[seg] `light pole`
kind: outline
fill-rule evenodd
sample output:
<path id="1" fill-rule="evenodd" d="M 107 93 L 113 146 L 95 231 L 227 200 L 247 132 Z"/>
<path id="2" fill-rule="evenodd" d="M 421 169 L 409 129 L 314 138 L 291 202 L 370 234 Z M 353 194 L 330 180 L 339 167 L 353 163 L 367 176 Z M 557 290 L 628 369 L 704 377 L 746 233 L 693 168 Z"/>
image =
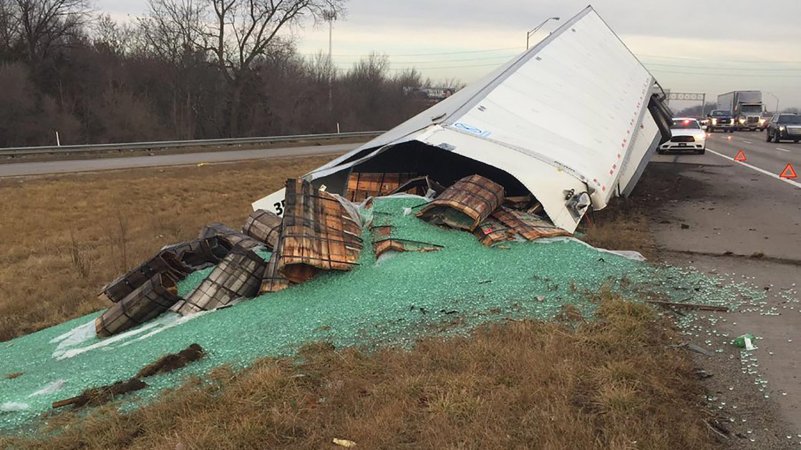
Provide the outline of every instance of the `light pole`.
<path id="1" fill-rule="evenodd" d="M 329 41 L 328 64 L 329 74 L 328 107 L 330 113 L 333 109 L 333 102 L 332 89 L 334 73 L 332 58 L 332 33 L 333 23 L 337 18 L 337 14 L 335 10 L 324 10 L 322 14 L 323 19 L 329 23 Z"/>
<path id="2" fill-rule="evenodd" d="M 526 41 L 526 48 L 528 51 L 530 42 L 530 37 L 543 26 L 549 21 L 552 20 L 558 21 L 561 19 L 558 17 L 553 16 L 555 17 L 550 17 L 546 19 L 541 23 L 537 26 L 531 30 L 527 32 Z"/>
<path id="3" fill-rule="evenodd" d="M 776 105 L 775 114 L 779 114 L 779 99 L 776 95 L 769 92 L 764 92 L 767 94 L 773 97 L 776 101 Z"/>

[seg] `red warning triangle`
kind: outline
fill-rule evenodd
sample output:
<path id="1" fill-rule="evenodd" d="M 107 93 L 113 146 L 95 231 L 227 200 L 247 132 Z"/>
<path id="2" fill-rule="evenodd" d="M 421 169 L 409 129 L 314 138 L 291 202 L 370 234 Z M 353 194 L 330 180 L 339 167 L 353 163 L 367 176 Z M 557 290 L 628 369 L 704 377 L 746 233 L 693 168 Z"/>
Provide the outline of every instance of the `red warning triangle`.
<path id="1" fill-rule="evenodd" d="M 781 173 L 780 178 L 790 179 L 794 179 L 798 177 L 797 173 L 796 172 L 790 163 L 788 163 Z"/>
<path id="2" fill-rule="evenodd" d="M 739 150 L 734 159 L 735 161 L 739 162 L 743 162 L 747 161 L 746 155 L 745 154 L 743 150 Z"/>

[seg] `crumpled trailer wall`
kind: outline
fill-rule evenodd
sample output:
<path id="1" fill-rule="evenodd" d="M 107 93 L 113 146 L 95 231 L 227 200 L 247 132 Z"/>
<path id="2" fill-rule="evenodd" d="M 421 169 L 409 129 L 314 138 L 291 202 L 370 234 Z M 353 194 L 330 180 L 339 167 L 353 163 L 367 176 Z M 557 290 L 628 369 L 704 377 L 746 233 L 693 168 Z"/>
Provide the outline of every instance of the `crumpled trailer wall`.
<path id="1" fill-rule="evenodd" d="M 499 68 L 491 74 L 368 143 L 306 175 L 306 179 L 335 193 L 344 193 L 349 172 L 396 172 L 415 171 L 443 183 L 476 173 L 500 183 L 509 193 L 530 192 L 542 205 L 546 214 L 556 226 L 572 233 L 588 209 L 603 209 L 613 196 L 631 192 L 657 145 L 670 138 L 668 124 L 670 112 L 661 104 L 664 94 L 654 78 L 593 9 L 587 7 L 538 44 Z M 284 198 L 280 191 L 254 203 L 254 208 L 271 209 Z"/>

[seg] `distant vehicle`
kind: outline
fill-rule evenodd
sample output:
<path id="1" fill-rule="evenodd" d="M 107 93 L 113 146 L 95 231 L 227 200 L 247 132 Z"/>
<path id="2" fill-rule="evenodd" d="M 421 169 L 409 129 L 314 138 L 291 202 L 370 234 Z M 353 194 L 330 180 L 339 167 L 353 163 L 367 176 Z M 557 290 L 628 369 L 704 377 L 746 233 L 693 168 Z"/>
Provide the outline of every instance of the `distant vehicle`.
<path id="1" fill-rule="evenodd" d="M 449 97 L 455 93 L 455 88 L 444 88 L 410 87 L 404 87 L 403 89 L 404 95 L 410 96 L 410 95 L 422 100 L 432 103 L 436 103 Z"/>
<path id="2" fill-rule="evenodd" d="M 673 118 L 671 128 L 671 139 L 659 146 L 657 153 L 664 154 L 674 150 L 684 151 L 693 151 L 699 154 L 705 154 L 705 146 L 706 135 L 697 119 L 690 118 Z"/>
<path id="3" fill-rule="evenodd" d="M 758 130 L 760 131 L 764 131 L 767 127 L 771 120 L 774 114 L 774 113 L 767 112 L 763 112 L 759 120 L 759 126 Z"/>
<path id="4" fill-rule="evenodd" d="M 723 110 L 712 110 L 707 116 L 708 122 L 706 126 L 706 132 L 713 132 L 716 130 L 721 130 L 724 132 L 733 132 L 735 128 L 734 126 L 732 117 L 729 111 Z"/>
<path id="5" fill-rule="evenodd" d="M 754 131 L 759 128 L 759 120 L 764 110 L 761 91 L 733 91 L 718 96 L 717 105 L 718 110 L 727 110 L 732 117 L 735 129 Z"/>
<path id="6" fill-rule="evenodd" d="M 797 144 L 801 139 L 801 116 L 791 113 L 775 114 L 768 124 L 766 130 L 766 141 L 778 143 L 782 140 L 791 140 Z"/>

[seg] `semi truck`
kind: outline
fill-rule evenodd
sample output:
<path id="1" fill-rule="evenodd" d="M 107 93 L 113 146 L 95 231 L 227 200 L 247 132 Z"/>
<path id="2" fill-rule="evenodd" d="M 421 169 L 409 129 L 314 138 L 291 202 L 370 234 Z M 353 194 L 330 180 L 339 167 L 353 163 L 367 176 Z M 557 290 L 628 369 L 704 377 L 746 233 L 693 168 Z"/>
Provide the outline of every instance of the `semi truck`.
<path id="1" fill-rule="evenodd" d="M 732 91 L 718 96 L 717 105 L 717 110 L 725 110 L 729 112 L 733 120 L 734 128 L 738 130 L 746 130 L 755 131 L 760 128 L 760 119 L 764 109 L 761 91 L 751 90 L 747 91 Z"/>

